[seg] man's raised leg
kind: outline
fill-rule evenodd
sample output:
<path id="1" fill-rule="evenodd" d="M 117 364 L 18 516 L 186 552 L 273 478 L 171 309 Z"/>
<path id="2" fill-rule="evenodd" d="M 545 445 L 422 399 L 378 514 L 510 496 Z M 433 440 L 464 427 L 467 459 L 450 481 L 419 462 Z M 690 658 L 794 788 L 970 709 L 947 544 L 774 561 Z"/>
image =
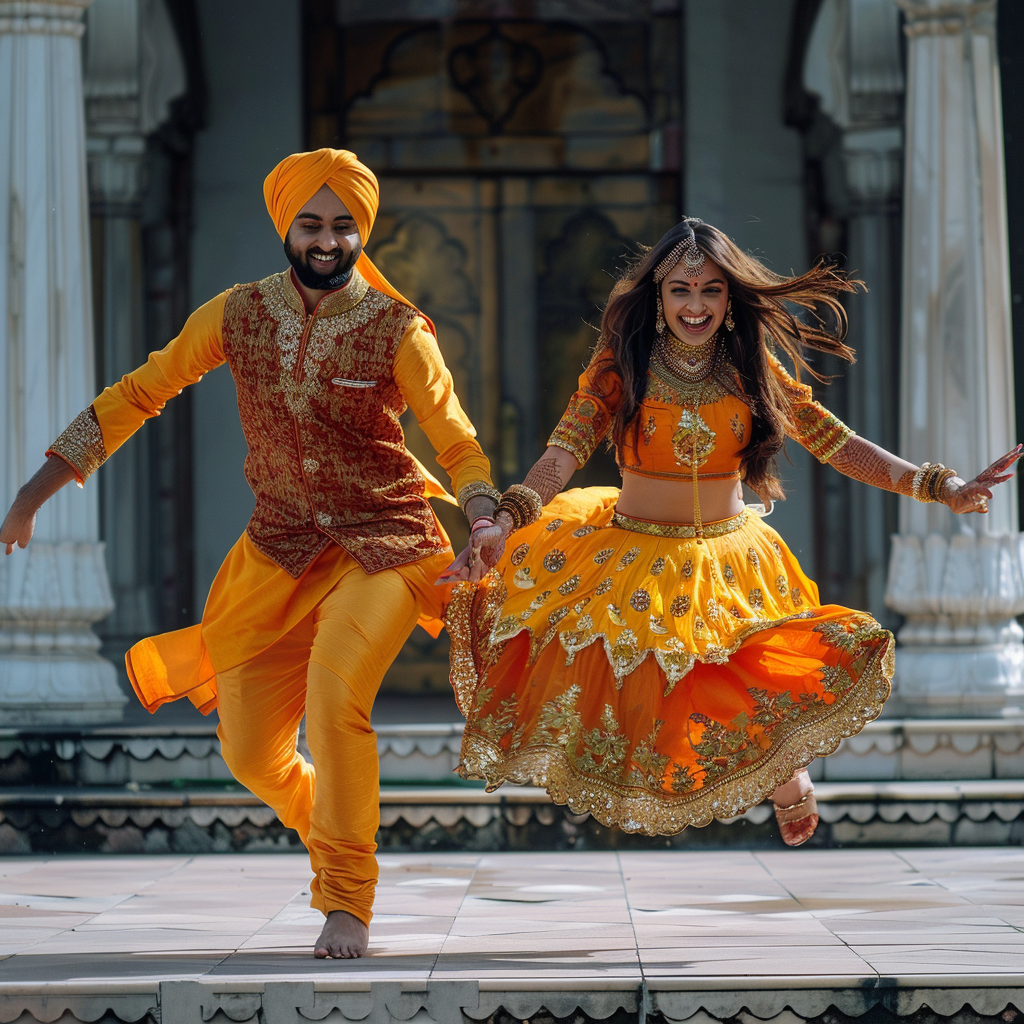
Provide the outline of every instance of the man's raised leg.
<path id="1" fill-rule="evenodd" d="M 307 678 L 307 739 L 318 776 L 307 845 L 314 874 L 311 903 L 328 917 L 313 953 L 318 957 L 357 957 L 365 954 L 377 878 L 375 834 L 379 826 L 379 761 L 369 713 L 384 675 L 414 627 L 419 613 L 416 599 L 402 576 L 392 569 L 369 575 L 354 567 L 324 599 L 314 615 L 314 637 Z"/>

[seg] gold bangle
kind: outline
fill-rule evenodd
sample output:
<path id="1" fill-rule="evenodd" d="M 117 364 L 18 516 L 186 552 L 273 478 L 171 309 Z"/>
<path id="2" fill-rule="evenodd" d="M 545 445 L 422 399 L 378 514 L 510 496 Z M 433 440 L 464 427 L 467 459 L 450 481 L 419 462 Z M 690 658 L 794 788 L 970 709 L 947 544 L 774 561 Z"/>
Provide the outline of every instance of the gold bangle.
<path id="1" fill-rule="evenodd" d="M 949 469 L 940 463 L 925 462 L 914 474 L 911 490 L 911 496 L 916 500 L 923 503 L 944 503 L 943 492 L 946 482 L 957 475 L 955 470 Z"/>
<path id="2" fill-rule="evenodd" d="M 524 485 L 518 484 L 510 487 L 503 493 L 494 513 L 496 517 L 499 512 L 503 512 L 511 519 L 514 532 L 525 526 L 537 521 L 540 517 L 543 507 L 543 502 L 538 492 Z"/>
<path id="3" fill-rule="evenodd" d="M 483 496 L 490 498 L 496 503 L 501 500 L 501 492 L 488 481 L 473 481 L 460 488 L 457 497 L 458 502 L 464 514 L 466 513 L 466 505 L 474 498 Z"/>
<path id="4" fill-rule="evenodd" d="M 916 500 L 920 502 L 926 502 L 930 499 L 921 497 L 921 485 L 932 464 L 928 462 L 924 462 L 914 474 L 911 491 L 911 496 Z"/>
<path id="5" fill-rule="evenodd" d="M 946 483 L 957 475 L 955 470 L 946 468 L 935 474 L 929 482 L 929 492 L 935 502 L 941 503 L 945 503 L 944 492 Z"/>
<path id="6" fill-rule="evenodd" d="M 523 501 L 527 511 L 529 523 L 537 521 L 542 514 L 544 503 L 539 493 L 532 488 L 523 484 L 516 484 L 509 487 L 505 493 L 515 495 Z"/>

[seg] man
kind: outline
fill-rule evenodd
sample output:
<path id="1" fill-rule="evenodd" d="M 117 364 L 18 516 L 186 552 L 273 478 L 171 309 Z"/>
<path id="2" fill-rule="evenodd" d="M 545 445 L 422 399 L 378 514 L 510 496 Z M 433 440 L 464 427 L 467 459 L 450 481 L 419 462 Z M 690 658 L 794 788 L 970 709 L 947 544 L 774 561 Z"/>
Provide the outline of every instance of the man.
<path id="1" fill-rule="evenodd" d="M 201 625 L 140 642 L 127 656 L 128 674 L 148 710 L 185 695 L 205 712 L 218 706 L 222 753 L 234 776 L 273 808 L 284 824 L 297 830 L 309 852 L 314 873 L 311 903 L 327 916 L 313 953 L 318 957 L 359 957 L 366 952 L 377 870 L 374 836 L 379 823 L 378 763 L 369 710 L 384 674 L 418 620 L 437 636 L 442 593 L 433 583 L 451 559 L 450 545 L 426 498 L 448 495 L 407 450 L 398 418 L 408 404 L 431 440 L 468 516 L 486 523 L 498 497 L 472 426 L 460 406 L 434 337 L 433 325 L 386 281 L 363 251 L 379 204 L 375 176 L 349 152 L 326 149 L 285 158 L 265 180 L 264 197 L 292 269 L 222 293 L 195 311 L 174 341 L 97 398 L 50 447 L 45 464 L 20 491 L 0 531 L 7 554 L 30 540 L 37 509 L 72 478 L 80 484 L 170 398 L 226 360 L 235 381 L 241 420 L 249 450 L 244 469 L 257 503 L 245 533 L 230 551 L 211 588 Z M 294 739 L 303 713 L 313 766 L 299 756 Z"/>

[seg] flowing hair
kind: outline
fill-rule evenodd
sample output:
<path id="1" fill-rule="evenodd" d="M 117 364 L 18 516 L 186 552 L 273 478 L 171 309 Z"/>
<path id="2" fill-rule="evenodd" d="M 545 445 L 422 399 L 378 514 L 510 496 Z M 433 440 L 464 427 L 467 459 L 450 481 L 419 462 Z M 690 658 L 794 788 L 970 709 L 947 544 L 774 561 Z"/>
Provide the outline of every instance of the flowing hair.
<path id="1" fill-rule="evenodd" d="M 763 500 L 784 498 L 775 463 L 784 443 L 787 426 L 791 427 L 790 398 L 768 359 L 771 349 L 781 349 L 794 363 L 798 381 L 802 368 L 819 381 L 825 380 L 804 360 L 804 347 L 825 352 L 853 363 L 854 351 L 843 343 L 848 321 L 839 296 L 862 288 L 861 282 L 847 278 L 840 270 L 822 260 L 804 274 L 786 278 L 772 272 L 718 229 L 695 218 L 686 218 L 664 235 L 660 241 L 633 263 L 615 285 L 602 315 L 597 351 L 597 388 L 609 395 L 611 388 L 600 383 L 607 374 L 616 374 L 622 381 L 622 399 L 612 421 L 611 441 L 617 446 L 637 443 L 637 420 L 647 386 L 647 374 L 655 336 L 656 298 L 655 268 L 681 242 L 692 236 L 699 250 L 720 267 L 727 281 L 735 329 L 724 333 L 726 351 L 751 406 L 753 422 L 750 440 L 740 454 L 742 478 Z M 804 319 L 798 319 L 787 307 L 787 302 L 804 311 Z"/>

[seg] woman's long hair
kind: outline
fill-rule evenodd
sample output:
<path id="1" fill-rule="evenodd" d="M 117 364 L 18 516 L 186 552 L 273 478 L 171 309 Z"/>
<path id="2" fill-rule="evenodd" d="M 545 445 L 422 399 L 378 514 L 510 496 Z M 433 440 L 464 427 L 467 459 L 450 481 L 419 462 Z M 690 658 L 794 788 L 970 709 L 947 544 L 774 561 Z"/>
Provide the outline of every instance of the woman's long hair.
<path id="1" fill-rule="evenodd" d="M 600 390 L 610 391 L 600 380 L 611 372 L 622 378 L 622 400 L 612 422 L 612 441 L 618 446 L 636 443 L 636 423 L 647 386 L 647 375 L 655 333 L 657 283 L 652 279 L 655 268 L 681 241 L 692 236 L 699 250 L 720 267 L 728 283 L 735 329 L 724 334 L 727 352 L 752 407 L 753 422 L 750 440 L 741 453 L 742 478 L 764 500 L 784 497 L 775 462 L 790 424 L 790 401 L 767 356 L 771 347 L 781 349 L 794 363 L 798 380 L 801 368 L 822 380 L 804 359 L 803 348 L 815 349 L 854 362 L 854 351 L 843 343 L 847 322 L 839 296 L 861 286 L 823 261 L 801 276 L 785 277 L 772 272 L 718 229 L 693 218 L 685 218 L 630 267 L 614 287 L 602 316 L 598 353 L 612 356 L 601 360 L 596 382 Z M 810 314 L 805 322 L 786 309 L 789 302 Z"/>

